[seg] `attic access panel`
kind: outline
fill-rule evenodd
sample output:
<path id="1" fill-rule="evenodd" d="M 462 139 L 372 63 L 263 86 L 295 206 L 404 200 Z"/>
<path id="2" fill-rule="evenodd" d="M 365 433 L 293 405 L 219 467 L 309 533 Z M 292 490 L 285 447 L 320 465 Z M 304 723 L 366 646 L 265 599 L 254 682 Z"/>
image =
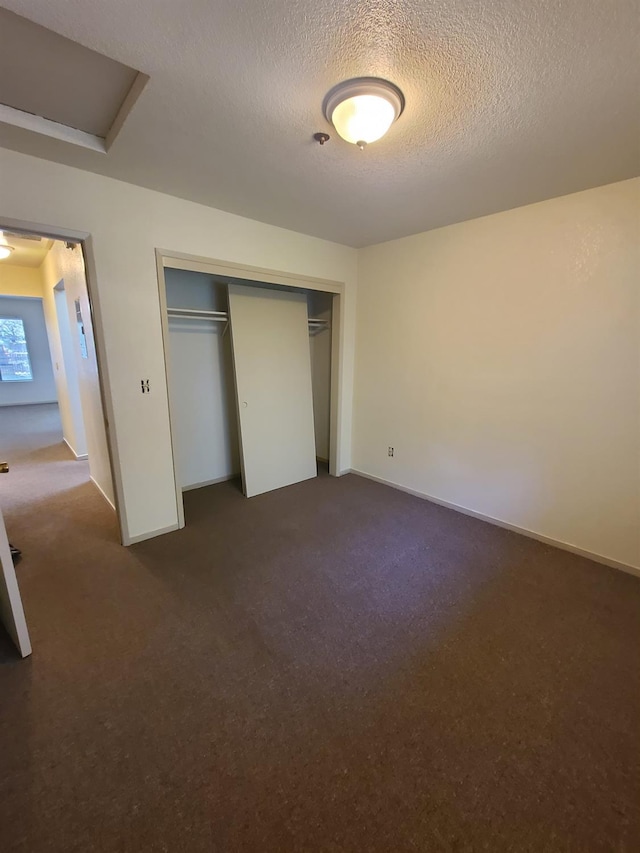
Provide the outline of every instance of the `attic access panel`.
<path id="1" fill-rule="evenodd" d="M 92 50 L 8 10 L 0 7 L 0 122 L 20 127 L 104 153 L 108 150 L 149 78 L 137 70 Z"/>

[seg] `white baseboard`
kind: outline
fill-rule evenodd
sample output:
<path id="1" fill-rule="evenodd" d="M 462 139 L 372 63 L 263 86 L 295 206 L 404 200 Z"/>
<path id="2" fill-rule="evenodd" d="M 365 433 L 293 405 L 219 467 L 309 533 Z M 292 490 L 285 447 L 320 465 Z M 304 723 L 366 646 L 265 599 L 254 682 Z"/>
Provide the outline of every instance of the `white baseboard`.
<path id="1" fill-rule="evenodd" d="M 115 506 L 111 500 L 100 486 L 92 476 L 90 476 L 90 480 L 95 486 L 113 510 L 115 511 Z"/>
<path id="2" fill-rule="evenodd" d="M 210 480 L 188 485 L 182 487 L 181 491 L 184 492 L 232 480 L 241 477 L 240 472 L 229 475 L 227 475 Z"/>
<path id="3" fill-rule="evenodd" d="M 640 578 L 640 568 L 632 566 L 580 548 L 576 546 L 552 538 L 462 506 L 401 485 L 356 469 L 349 469 L 351 473 L 404 492 L 414 496 L 517 533 L 599 563 L 625 572 Z"/>
<path id="4" fill-rule="evenodd" d="M 180 529 L 178 523 L 172 525 L 151 531 L 147 533 L 131 537 L 125 537 L 123 544 L 125 546 L 129 546 L 168 533 L 176 531 Z"/>
<path id="5" fill-rule="evenodd" d="M 67 446 L 73 454 L 77 460 L 88 460 L 88 454 L 78 454 L 66 438 L 63 437 L 63 441 Z"/>

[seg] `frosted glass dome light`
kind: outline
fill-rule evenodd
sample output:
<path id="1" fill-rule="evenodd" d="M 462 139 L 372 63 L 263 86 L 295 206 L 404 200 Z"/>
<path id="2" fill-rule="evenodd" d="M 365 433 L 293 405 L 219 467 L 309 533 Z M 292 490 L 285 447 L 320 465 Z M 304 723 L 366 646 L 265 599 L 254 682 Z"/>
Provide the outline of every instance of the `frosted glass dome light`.
<path id="1" fill-rule="evenodd" d="M 333 124 L 338 134 L 345 140 L 356 145 L 362 149 L 367 144 L 378 140 L 383 137 L 404 109 L 404 97 L 398 87 L 384 80 L 376 78 L 359 78 L 338 84 L 327 94 L 324 104 L 324 113 L 327 120 Z"/>

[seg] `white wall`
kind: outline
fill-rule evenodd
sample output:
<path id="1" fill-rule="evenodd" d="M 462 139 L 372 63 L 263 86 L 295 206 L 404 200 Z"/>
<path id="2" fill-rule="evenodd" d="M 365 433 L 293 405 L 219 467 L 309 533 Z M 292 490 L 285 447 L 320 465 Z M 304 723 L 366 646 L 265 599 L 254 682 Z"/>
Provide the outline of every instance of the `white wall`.
<path id="1" fill-rule="evenodd" d="M 43 296 L 41 279 L 39 269 L 35 268 L 31 268 L 8 264 L 4 261 L 0 261 L 0 295 L 11 295 L 31 297 L 41 297 Z"/>
<path id="2" fill-rule="evenodd" d="M 53 294 L 53 289 L 62 283 L 65 301 L 56 303 L 54 294 L 54 305 L 61 332 L 67 325 L 56 312 L 60 304 L 66 305 L 68 325 L 73 353 L 73 357 L 64 359 L 65 347 L 61 339 L 61 348 L 64 361 L 68 400 L 74 417 L 77 446 L 71 445 L 77 455 L 82 455 L 83 430 L 89 461 L 90 476 L 112 505 L 115 501 L 104 421 L 94 337 L 81 246 L 68 250 L 62 241 L 55 241 L 45 260 L 42 271 L 44 292 Z M 82 357 L 76 318 L 75 299 L 80 301 L 86 339 L 87 358 Z M 79 394 L 82 417 L 81 423 L 77 424 L 77 398 Z"/>
<path id="3" fill-rule="evenodd" d="M 177 452 L 177 467 L 181 487 L 186 489 L 202 484 L 233 477 L 240 473 L 237 416 L 230 334 L 223 335 L 224 325 L 201 320 L 169 318 L 169 354 L 172 425 Z M 211 275 L 167 268 L 165 272 L 167 305 L 171 307 L 227 311 L 226 286 L 215 283 Z"/>
<path id="4" fill-rule="evenodd" d="M 77 457 L 84 458 L 88 454 L 80 394 L 76 351 L 77 341 L 73 336 L 78 334 L 76 329 L 72 329 L 68 303 L 63 280 L 53 288 L 53 293 L 55 305 L 55 318 L 57 325 L 55 332 L 58 336 L 63 360 L 64 372 L 60 371 L 58 363 L 54 364 L 56 375 L 65 386 L 64 390 L 70 406 L 70 411 L 72 418 L 72 429 L 71 436 L 64 435 L 65 439 Z"/>
<path id="5" fill-rule="evenodd" d="M 178 524 L 173 474 L 157 280 L 154 251 L 155 247 L 238 263 L 346 282 L 345 321 L 341 329 L 344 369 L 340 404 L 343 417 L 342 454 L 337 463 L 342 470 L 350 468 L 350 452 L 357 255 L 353 249 L 257 222 L 103 177 L 3 149 L 0 153 L 1 192 L 0 197 L 0 223 L 11 219 L 90 232 L 95 269 L 94 305 L 103 320 L 105 357 L 101 363 L 114 407 L 109 413 L 111 434 L 119 456 L 120 498 L 126 539 L 141 537 Z M 150 379 L 151 394 L 141 395 L 140 379 Z"/>
<path id="6" fill-rule="evenodd" d="M 40 277 L 43 296 L 43 303 L 50 351 L 56 385 L 58 402 L 64 440 L 76 456 L 84 457 L 88 454 L 81 406 L 78 375 L 69 319 L 64 290 L 56 293 L 56 288 L 63 285 L 55 258 L 56 254 L 49 251 L 38 272 Z"/>
<path id="7" fill-rule="evenodd" d="M 33 380 L 27 381 L 0 381 L 0 406 L 46 403 L 56 402 L 56 388 L 52 369 L 42 302 L 42 298 L 34 297 L 0 295 L 0 316 L 17 317 L 23 321 Z"/>
<path id="8" fill-rule="evenodd" d="M 353 465 L 363 472 L 630 566 L 640 567 L 640 432 L 639 201 L 640 179 L 611 185 L 364 249 L 360 253 Z M 387 457 L 387 446 L 395 446 L 395 458 Z"/>

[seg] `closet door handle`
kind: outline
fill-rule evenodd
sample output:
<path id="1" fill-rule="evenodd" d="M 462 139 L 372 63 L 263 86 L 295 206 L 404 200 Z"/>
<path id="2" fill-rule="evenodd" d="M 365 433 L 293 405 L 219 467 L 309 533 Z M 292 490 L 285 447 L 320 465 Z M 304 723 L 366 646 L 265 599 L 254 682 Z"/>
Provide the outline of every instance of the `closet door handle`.
<path id="1" fill-rule="evenodd" d="M 247 408 L 248 407 L 248 403 L 245 401 L 244 400 L 242 404 L 243 408 Z"/>

